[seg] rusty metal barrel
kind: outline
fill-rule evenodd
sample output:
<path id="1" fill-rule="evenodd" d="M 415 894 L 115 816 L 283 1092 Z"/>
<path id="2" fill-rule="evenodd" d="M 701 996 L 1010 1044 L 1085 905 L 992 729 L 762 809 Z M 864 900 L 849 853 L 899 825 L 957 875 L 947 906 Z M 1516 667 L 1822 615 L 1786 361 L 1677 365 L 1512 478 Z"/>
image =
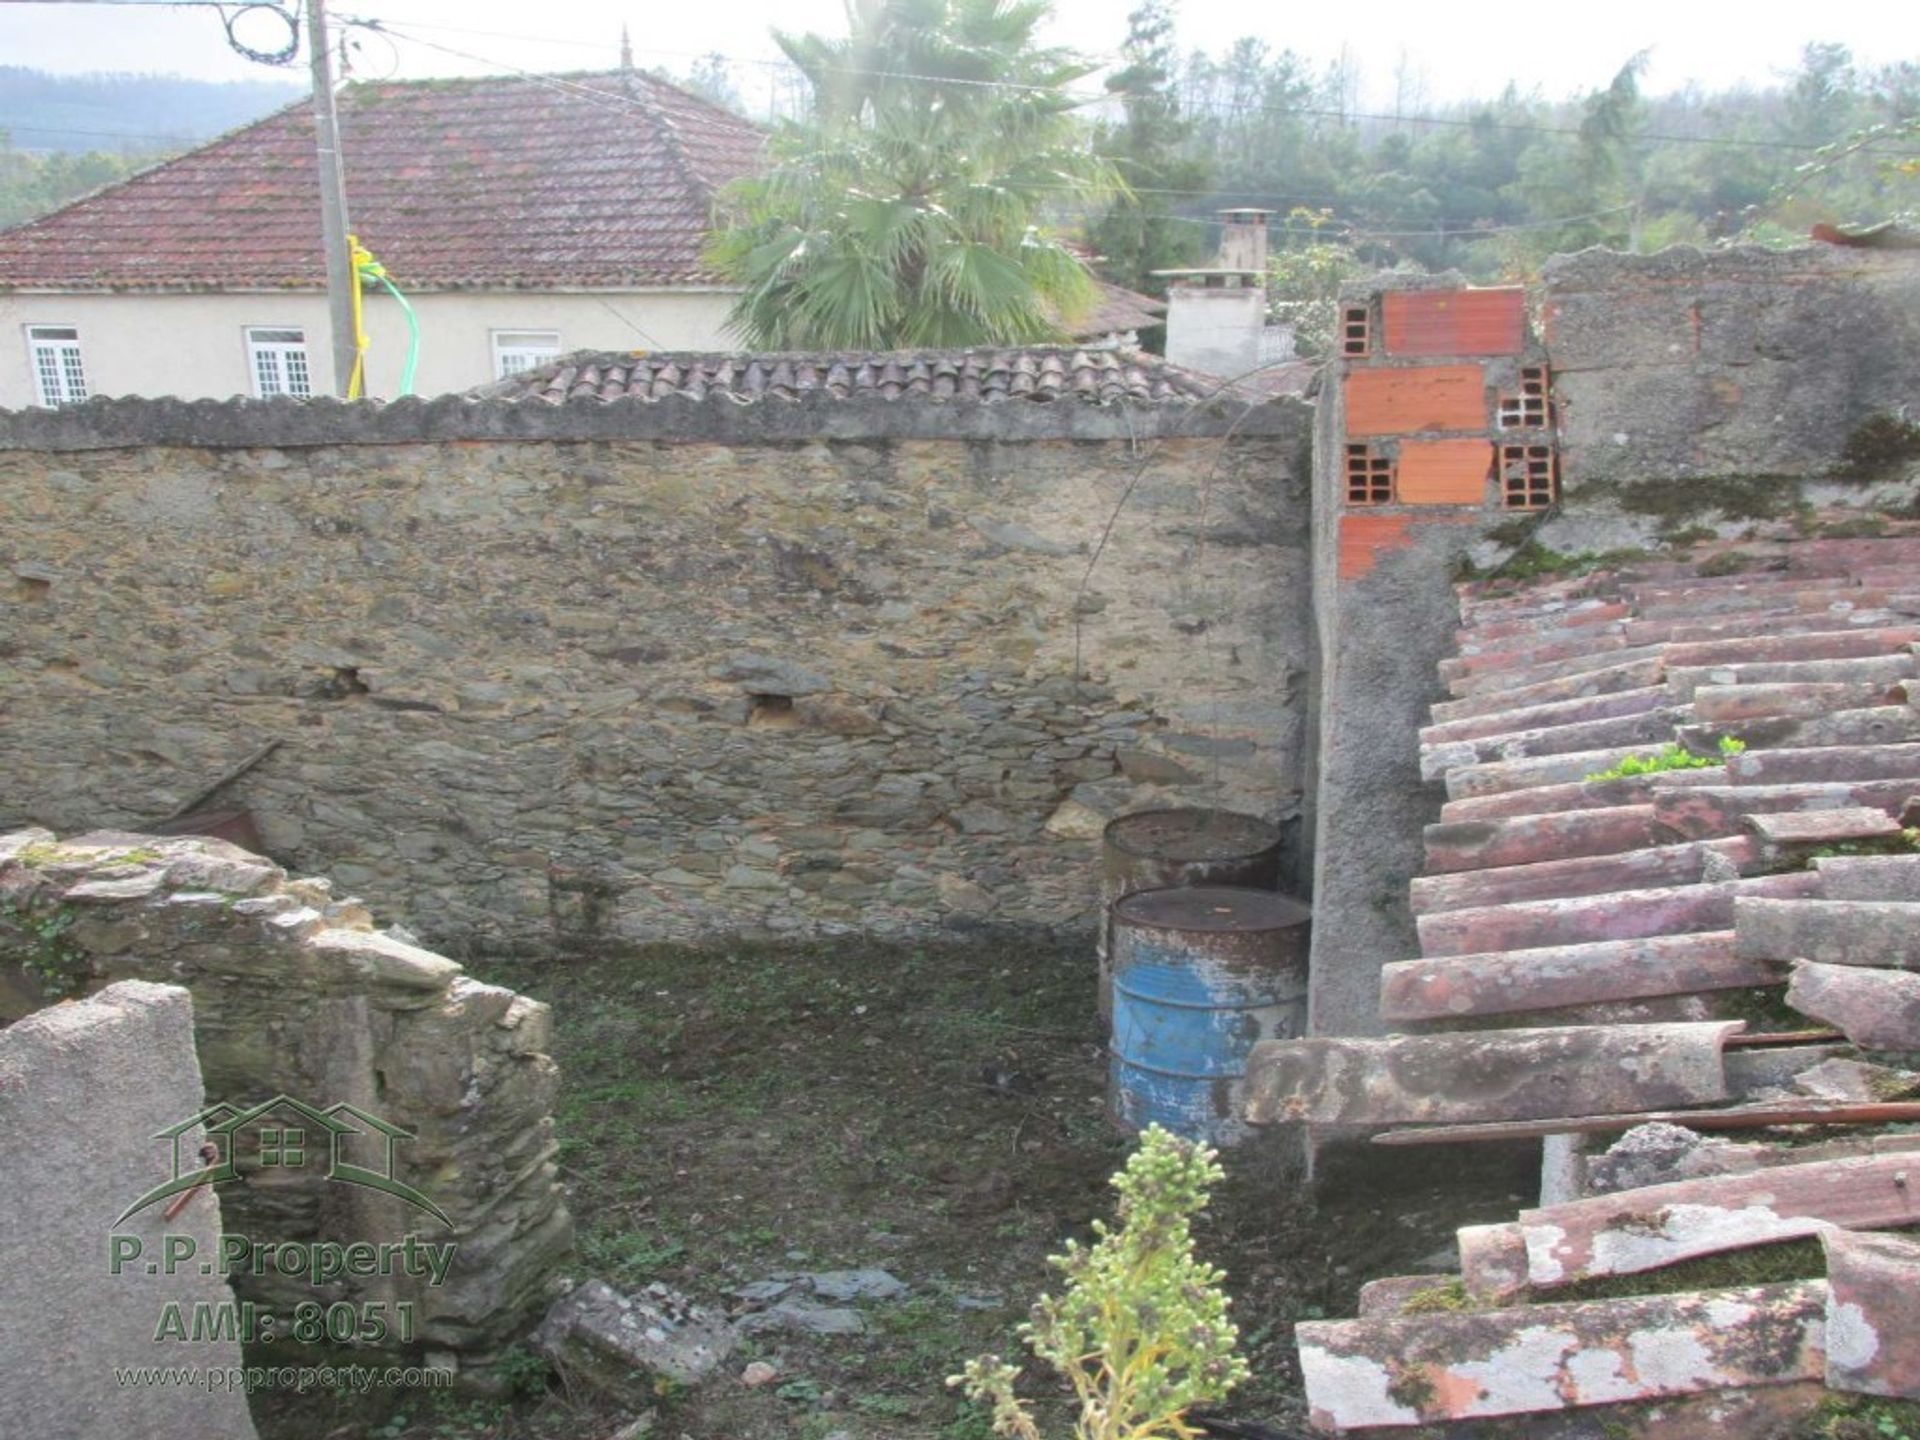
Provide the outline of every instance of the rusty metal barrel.
<path id="1" fill-rule="evenodd" d="M 1294 1038 L 1304 1033 L 1311 910 L 1301 902 L 1265 890 L 1208 886 L 1140 892 L 1113 906 L 1113 1017 L 1109 1085 L 1110 1114 L 1121 1127 L 1134 1132 L 1155 1123 L 1179 1135 L 1223 1147 L 1239 1143 L 1251 1132 L 1242 1117 L 1248 1052 L 1261 1040 Z"/>
<path id="2" fill-rule="evenodd" d="M 1278 888 L 1283 836 L 1277 827 L 1254 816 L 1216 809 L 1181 808 L 1139 812 L 1115 819 L 1104 830 L 1101 913 L 1097 944 L 1099 978 L 1098 1007 L 1103 1025 L 1112 1020 L 1111 911 L 1116 902 L 1137 892 L 1167 888 L 1218 885 L 1270 890 Z"/>

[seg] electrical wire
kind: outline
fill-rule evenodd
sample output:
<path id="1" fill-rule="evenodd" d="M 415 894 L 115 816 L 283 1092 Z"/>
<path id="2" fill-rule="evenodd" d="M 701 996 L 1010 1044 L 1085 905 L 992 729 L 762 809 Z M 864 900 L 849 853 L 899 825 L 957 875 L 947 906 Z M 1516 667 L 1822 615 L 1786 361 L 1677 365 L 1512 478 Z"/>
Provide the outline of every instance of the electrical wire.
<path id="1" fill-rule="evenodd" d="M 1205 105 L 1187 101 L 1180 87 L 1171 90 L 1187 114 L 1209 114 L 1221 119 L 1268 115 L 1337 120 L 1343 124 L 1358 122 L 1503 131 L 1579 138 L 1581 127 L 1491 119 L 1483 109 L 1478 115 L 1457 116 L 1393 114 L 1311 106 L 1237 106 L 1228 101 Z M 1089 91 L 1008 81 L 979 80 L 857 67 L 826 67 L 832 73 L 934 84 L 1056 94 L 1088 104 L 1122 101 L 1123 95 L 1112 90 Z M 1800 142 L 1744 137 L 1693 135 L 1650 132 L 1631 137 L 1637 143 L 1684 144 L 1806 152 L 1825 150 L 1827 142 Z M 603 51 L 611 47 L 580 41 L 549 40 L 542 36 L 411 21 L 405 21 L 408 28 L 480 35 L 525 42 L 560 44 Z M 388 22 L 369 17 L 339 16 L 338 22 L 366 25 L 475 62 L 513 70 L 505 64 L 394 30 Z M 696 52 L 642 49 L 641 53 L 697 58 L 712 55 L 728 63 L 788 70 L 796 69 L 788 61 L 730 55 L 718 51 Z M 1895 151 L 1882 153 L 1920 156 L 1920 151 Z"/>

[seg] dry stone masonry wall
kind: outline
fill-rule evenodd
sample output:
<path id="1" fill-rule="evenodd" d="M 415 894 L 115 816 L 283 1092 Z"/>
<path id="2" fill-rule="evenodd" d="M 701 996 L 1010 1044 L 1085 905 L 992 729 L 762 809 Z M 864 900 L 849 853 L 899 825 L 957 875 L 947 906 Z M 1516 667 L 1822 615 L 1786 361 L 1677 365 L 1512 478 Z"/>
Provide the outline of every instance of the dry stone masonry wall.
<path id="1" fill-rule="evenodd" d="M 11 716 L 3 820 L 65 830 L 150 824 L 271 740 L 281 744 L 218 800 L 248 810 L 276 860 L 333 877 L 444 949 L 933 927 L 1089 923 L 1097 830 L 1114 812 L 1158 803 L 1219 803 L 1283 820 L 1299 796 L 1309 658 L 1304 407 L 1287 402 L 1254 413 L 1003 404 L 995 441 L 972 410 L 926 404 L 795 406 L 444 404 L 363 408 L 111 402 L 56 416 L 25 414 L 0 423 L 0 476 L 14 520 L 0 540 L 0 571 L 15 596 L 0 624 L 0 700 Z M 1088 563 L 1124 495 L 1097 567 Z"/>
<path id="2" fill-rule="evenodd" d="M 551 1300 L 554 1277 L 571 1246 L 571 1224 L 557 1185 L 551 1108 L 558 1076 L 548 1053 L 550 1013 L 544 1004 L 468 977 L 456 963 L 374 928 L 359 901 L 336 896 L 326 879 L 292 879 L 277 867 L 224 842 L 100 832 L 60 841 L 44 830 L 0 836 L 0 957 L 16 975 L 11 1020 L 27 1001 L 19 995 L 19 971 L 85 990 L 123 980 L 162 981 L 191 991 L 194 1036 L 207 1103 L 249 1107 L 282 1095 L 321 1109 L 347 1104 L 412 1134 L 396 1148 L 394 1171 L 441 1209 L 452 1228 L 385 1192 L 333 1180 L 316 1165 L 241 1174 L 246 1183 L 219 1187 L 223 1227 L 262 1246 L 315 1240 L 455 1243 L 454 1259 L 439 1281 L 418 1273 L 344 1277 L 319 1286 L 276 1272 L 235 1276 L 240 1295 L 285 1318 L 302 1302 L 350 1301 L 413 1305 L 413 1349 L 491 1357 L 526 1329 Z M 196 1100 L 140 1132 L 143 1160 L 156 1132 L 196 1114 Z M 308 1121 L 309 1148 L 323 1152 L 326 1141 Z M 377 1152 L 353 1163 L 379 1165 Z"/>

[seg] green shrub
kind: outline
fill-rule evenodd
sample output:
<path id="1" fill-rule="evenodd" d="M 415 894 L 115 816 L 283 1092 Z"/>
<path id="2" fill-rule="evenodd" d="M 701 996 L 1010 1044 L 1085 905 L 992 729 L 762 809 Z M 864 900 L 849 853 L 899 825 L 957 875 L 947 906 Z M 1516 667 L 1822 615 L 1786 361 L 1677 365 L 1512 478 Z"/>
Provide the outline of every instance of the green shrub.
<path id="1" fill-rule="evenodd" d="M 1120 1195 L 1117 1230 L 1095 1220 L 1096 1243 L 1087 1248 L 1070 1241 L 1064 1254 L 1049 1259 L 1068 1280 L 1062 1297 L 1042 1296 L 1021 1333 L 1031 1349 L 1069 1380 L 1078 1404 L 1075 1440 L 1190 1440 L 1201 1433 L 1184 1418 L 1192 1406 L 1221 1399 L 1249 1374 L 1220 1284 L 1225 1275 L 1194 1257 L 1190 1219 L 1207 1205 L 1210 1187 L 1224 1176 L 1212 1151 L 1152 1126 L 1143 1134 L 1139 1148 L 1112 1182 Z M 994 1431 L 1010 1440 L 1041 1440 L 1032 1412 L 1013 1392 L 1020 1369 L 990 1354 L 973 1360 L 947 1382 L 992 1410 Z"/>

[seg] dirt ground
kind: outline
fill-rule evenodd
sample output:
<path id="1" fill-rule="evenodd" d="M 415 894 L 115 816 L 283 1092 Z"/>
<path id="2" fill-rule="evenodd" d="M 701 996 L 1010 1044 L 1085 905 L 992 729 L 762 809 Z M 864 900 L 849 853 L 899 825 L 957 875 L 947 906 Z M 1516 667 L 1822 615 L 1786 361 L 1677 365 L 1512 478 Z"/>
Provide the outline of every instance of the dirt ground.
<path id="1" fill-rule="evenodd" d="M 1093 963 L 1089 943 L 886 945 L 854 939 L 808 946 L 646 949 L 597 959 L 474 967 L 551 1003 L 564 1086 L 558 1117 L 562 1172 L 580 1234 L 578 1271 L 632 1290 L 658 1280 L 728 1314 L 750 1308 L 729 1293 L 746 1284 L 797 1272 L 880 1267 L 910 1287 L 902 1299 L 860 1302 L 867 1333 L 833 1337 L 756 1335 L 708 1386 L 659 1398 L 651 1434 L 671 1440 L 986 1440 L 986 1418 L 943 1384 L 966 1358 L 987 1351 L 1024 1356 L 1015 1331 L 1033 1298 L 1056 1281 L 1045 1258 L 1112 1209 L 1108 1180 L 1129 1149 L 1105 1119 L 1106 1064 L 1093 1007 Z M 1444 1266 L 1457 1224 L 1506 1218 L 1525 1197 L 1512 1166 L 1452 1167 L 1446 1188 L 1369 1180 L 1313 1208 L 1272 1147 L 1257 1145 L 1224 1156 L 1228 1174 L 1198 1235 L 1203 1255 L 1225 1269 L 1253 1378 L 1224 1409 L 1290 1430 L 1302 1421 L 1290 1335 L 1295 1319 L 1349 1314 L 1364 1279 Z M 419 1395 L 382 1417 L 340 1415 L 316 1433 L 408 1440 L 607 1440 L 636 1416 L 555 1384 L 529 1354 L 512 1366 L 522 1390 L 509 1400 Z M 1052 1378 L 1029 1366 L 1027 1392 L 1065 1416 Z M 777 1378 L 755 1389 L 737 1378 L 751 1360 L 772 1364 Z"/>

